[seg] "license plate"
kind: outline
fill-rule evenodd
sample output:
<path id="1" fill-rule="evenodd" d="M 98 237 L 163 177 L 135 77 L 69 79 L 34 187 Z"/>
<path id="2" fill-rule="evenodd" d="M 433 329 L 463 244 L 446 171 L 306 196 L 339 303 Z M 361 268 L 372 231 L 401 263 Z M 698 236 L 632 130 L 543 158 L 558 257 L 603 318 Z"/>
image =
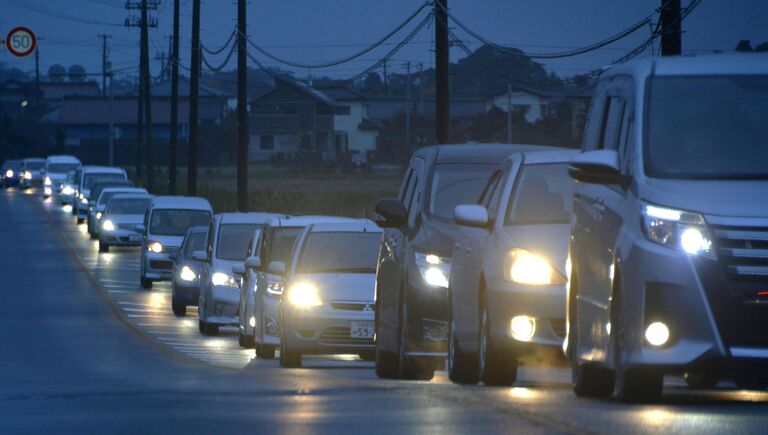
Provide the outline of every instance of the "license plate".
<path id="1" fill-rule="evenodd" d="M 129 241 L 132 242 L 138 242 L 141 240 L 141 236 L 139 235 L 130 235 L 129 237 Z"/>
<path id="2" fill-rule="evenodd" d="M 374 322 L 360 321 L 352 321 L 350 327 L 350 338 L 373 339 L 375 330 Z"/>

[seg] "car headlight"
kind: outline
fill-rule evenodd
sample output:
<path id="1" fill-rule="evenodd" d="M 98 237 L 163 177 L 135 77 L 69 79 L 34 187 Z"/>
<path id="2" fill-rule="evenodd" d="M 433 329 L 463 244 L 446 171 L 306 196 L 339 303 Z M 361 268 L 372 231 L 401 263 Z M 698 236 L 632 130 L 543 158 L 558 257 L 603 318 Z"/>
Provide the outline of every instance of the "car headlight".
<path id="1" fill-rule="evenodd" d="M 149 242 L 147 246 L 148 251 L 150 251 L 156 253 L 162 253 L 163 249 L 162 243 L 158 242 Z"/>
<path id="2" fill-rule="evenodd" d="M 87 205 L 89 201 L 88 200 L 87 198 L 81 195 L 81 203 L 85 205 Z"/>
<path id="3" fill-rule="evenodd" d="M 415 261 L 417 266 L 424 281 L 429 285 L 435 287 L 447 288 L 449 284 L 450 272 L 450 265 L 451 259 L 430 254 L 415 252 Z"/>
<path id="4" fill-rule="evenodd" d="M 27 180 L 31 180 L 32 179 L 32 175 L 31 172 L 27 171 L 26 170 L 23 174 L 23 178 Z"/>
<path id="5" fill-rule="evenodd" d="M 10 169 L 6 171 L 5 176 L 7 178 L 11 178 L 15 175 L 14 174 L 13 170 L 10 170 Z"/>
<path id="6" fill-rule="evenodd" d="M 115 226 L 113 222 L 110 220 L 105 220 L 102 224 L 102 229 L 106 231 L 110 232 L 115 230 Z"/>
<path id="7" fill-rule="evenodd" d="M 47 186 L 51 186 L 52 184 L 52 182 L 49 176 L 46 176 L 44 180 L 44 185 Z"/>
<path id="8" fill-rule="evenodd" d="M 95 216 L 96 218 L 97 219 L 101 219 L 103 215 L 102 212 L 97 212 Z"/>
<path id="9" fill-rule="evenodd" d="M 514 249 L 508 253 L 505 263 L 505 278 L 509 281 L 521 284 L 540 285 L 565 284 L 565 278 L 557 271 L 553 268 L 547 259 L 541 256 L 533 254 L 526 250 L 522 249 Z"/>
<path id="10" fill-rule="evenodd" d="M 714 256 L 712 248 L 712 238 L 708 230 L 703 216 L 697 213 L 683 211 L 650 205 L 645 205 L 643 212 L 643 220 L 645 233 L 650 240 L 661 245 L 674 249 L 678 249 L 692 255 L 700 255 Z"/>
<path id="11" fill-rule="evenodd" d="M 267 292 L 274 295 L 282 295 L 284 290 L 284 283 L 280 280 L 273 280 L 267 279 Z M 253 289 L 256 291 L 256 288 Z"/>
<path id="12" fill-rule="evenodd" d="M 239 286 L 238 282 L 236 281 L 234 277 L 228 274 L 220 272 L 215 272 L 211 277 L 211 281 L 213 285 L 218 286 L 224 286 L 238 288 Z"/>
<path id="13" fill-rule="evenodd" d="M 287 294 L 288 302 L 292 305 L 298 308 L 310 308 L 322 305 L 322 301 L 319 296 L 317 288 L 312 284 L 304 282 L 305 283 L 298 283 L 290 288 Z"/>
<path id="14" fill-rule="evenodd" d="M 65 195 L 72 195 L 74 194 L 74 190 L 71 186 L 65 185 L 62 189 L 62 194 Z"/>
<path id="15" fill-rule="evenodd" d="M 197 279 L 197 275 L 196 274 L 189 266 L 185 265 L 186 266 L 183 266 L 179 274 L 179 278 L 184 281 L 191 282 L 196 280 Z"/>

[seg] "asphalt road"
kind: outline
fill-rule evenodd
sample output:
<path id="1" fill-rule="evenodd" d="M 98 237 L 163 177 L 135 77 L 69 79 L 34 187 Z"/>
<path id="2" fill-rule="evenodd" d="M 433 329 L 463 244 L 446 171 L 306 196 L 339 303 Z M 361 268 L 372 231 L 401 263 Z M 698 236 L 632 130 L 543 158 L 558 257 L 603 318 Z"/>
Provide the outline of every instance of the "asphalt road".
<path id="1" fill-rule="evenodd" d="M 712 391 L 693 391 L 682 387 L 679 379 L 668 379 L 662 403 L 654 405 L 625 405 L 610 401 L 577 399 L 569 389 L 570 373 L 562 366 L 524 367 L 519 384 L 509 389 L 452 385 L 441 371 L 431 383 L 377 380 L 370 364 L 353 358 L 331 357 L 308 359 L 302 369 L 281 369 L 276 361 L 255 360 L 253 352 L 239 349 L 235 330 L 224 331 L 221 337 L 203 337 L 197 333 L 197 317 L 193 309 L 183 318 L 174 317 L 170 309 L 170 286 L 161 284 L 150 292 L 139 288 L 137 249 L 124 249 L 101 255 L 82 227 L 56 203 L 42 200 L 36 192 L 0 191 L 0 364 L 0 433 L 155 433 L 159 432 L 212 433 L 403 433 L 646 433 L 768 433 L 768 393 L 737 391 L 726 385 Z"/>

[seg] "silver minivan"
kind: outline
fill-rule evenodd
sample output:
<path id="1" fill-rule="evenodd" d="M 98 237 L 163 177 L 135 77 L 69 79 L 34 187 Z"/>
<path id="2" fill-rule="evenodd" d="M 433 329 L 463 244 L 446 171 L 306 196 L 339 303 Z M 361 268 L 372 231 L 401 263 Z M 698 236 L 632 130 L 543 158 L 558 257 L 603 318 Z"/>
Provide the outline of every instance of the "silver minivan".
<path id="1" fill-rule="evenodd" d="M 598 83 L 588 121 L 582 153 L 571 162 L 571 176 L 576 179 L 571 230 L 568 306 L 568 335 L 564 346 L 572 364 L 574 391 L 579 395 L 611 395 L 627 401 L 648 401 L 660 398 L 665 374 L 683 374 L 691 387 L 713 387 L 722 378 L 733 379 L 738 387 L 764 389 L 768 386 L 768 260 L 768 96 L 768 57 L 757 55 L 720 54 L 711 56 L 656 58 L 636 61 L 607 70 Z"/>

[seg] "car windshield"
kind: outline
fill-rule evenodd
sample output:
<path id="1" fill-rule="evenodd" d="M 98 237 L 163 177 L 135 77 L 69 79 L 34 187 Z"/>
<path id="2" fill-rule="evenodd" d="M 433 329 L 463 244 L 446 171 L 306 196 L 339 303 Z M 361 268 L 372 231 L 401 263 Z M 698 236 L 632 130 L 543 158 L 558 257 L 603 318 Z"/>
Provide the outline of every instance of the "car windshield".
<path id="1" fill-rule="evenodd" d="M 206 248 L 206 237 L 207 233 L 192 233 L 188 235 L 185 241 L 184 253 L 185 257 L 190 258 L 194 251 L 204 251 Z"/>
<path id="2" fill-rule="evenodd" d="M 648 176 L 656 178 L 695 179 L 768 179 L 768 108 L 768 75 L 735 76 L 686 77 L 657 77 L 652 80 L 646 129 L 647 141 L 645 148 L 645 168 Z"/>
<path id="3" fill-rule="evenodd" d="M 78 164 L 74 163 L 50 163 L 47 170 L 50 173 L 67 173 L 71 171 L 75 171 L 79 166 Z"/>
<path id="4" fill-rule="evenodd" d="M 84 175 L 83 182 L 83 188 L 90 190 L 97 181 L 114 180 L 125 180 L 126 178 L 125 174 L 121 173 L 90 173 Z"/>
<path id="5" fill-rule="evenodd" d="M 45 165 L 45 161 L 27 161 L 25 164 L 25 168 L 28 170 L 38 170 L 42 169 Z"/>
<path id="6" fill-rule="evenodd" d="M 107 214 L 122 215 L 141 215 L 145 214 L 147 209 L 149 206 L 149 198 L 144 199 L 140 198 L 133 198 L 131 199 L 117 199 L 110 202 L 106 211 Z"/>
<path id="7" fill-rule="evenodd" d="M 464 203 L 473 203 L 477 201 L 488 179 L 499 166 L 492 164 L 439 164 L 435 168 L 430 190 L 428 209 L 430 215 L 448 220 L 453 219 L 453 211 L 456 205 Z"/>
<path id="8" fill-rule="evenodd" d="M 216 252 L 216 257 L 223 260 L 245 260 L 247 253 L 250 239 L 255 231 L 264 225 L 258 224 L 222 224 L 219 230 Z"/>
<path id="9" fill-rule="evenodd" d="M 505 225 L 559 224 L 569 222 L 573 195 L 574 183 L 568 172 L 568 164 L 538 164 L 524 166 L 509 206 Z"/>
<path id="10" fill-rule="evenodd" d="M 102 191 L 99 196 L 98 203 L 98 205 L 102 205 L 107 204 L 112 197 L 118 194 L 124 194 L 128 192 L 122 191 Z"/>
<path id="11" fill-rule="evenodd" d="M 4 162 L 3 169 L 17 169 L 20 165 L 21 164 L 20 161 L 14 160 Z"/>
<path id="12" fill-rule="evenodd" d="M 189 228 L 195 226 L 209 226 L 211 217 L 210 212 L 202 210 L 164 209 L 157 209 L 152 212 L 150 223 L 149 233 L 153 235 L 168 236 L 181 236 L 185 235 Z"/>
<path id="13" fill-rule="evenodd" d="M 295 240 L 303 228 L 299 227 L 278 227 L 273 230 L 273 237 L 270 246 L 268 260 L 269 262 L 280 261 L 287 264 L 289 262 Z"/>
<path id="14" fill-rule="evenodd" d="M 381 240 L 381 233 L 375 232 L 314 232 L 309 234 L 305 243 L 296 269 L 298 273 L 375 273 Z"/>

